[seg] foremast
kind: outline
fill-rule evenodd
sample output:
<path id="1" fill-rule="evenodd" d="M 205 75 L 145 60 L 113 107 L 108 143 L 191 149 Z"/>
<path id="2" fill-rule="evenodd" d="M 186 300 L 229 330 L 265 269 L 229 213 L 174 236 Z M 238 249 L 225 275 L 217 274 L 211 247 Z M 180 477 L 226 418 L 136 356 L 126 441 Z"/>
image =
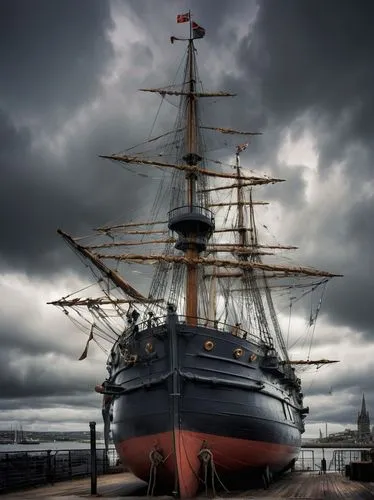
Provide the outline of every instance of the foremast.
<path id="1" fill-rule="evenodd" d="M 237 192 L 237 204 L 238 216 L 237 229 L 239 237 L 239 246 L 243 249 L 241 254 L 238 254 L 239 261 L 246 262 L 261 263 L 260 253 L 258 249 L 259 244 L 257 236 L 251 187 L 249 194 L 249 206 L 248 221 L 245 220 L 245 211 L 244 182 L 242 178 L 240 162 L 240 153 L 248 147 L 248 143 L 237 146 L 235 168 L 236 166 L 237 182 L 236 188 Z M 260 290 L 253 269 L 244 269 L 242 278 L 244 289 L 247 289 L 247 295 L 251 298 L 256 310 L 255 316 L 261 337 L 267 344 L 272 345 L 272 337 L 269 330 L 269 326 Z M 247 305 L 249 310 L 250 304 Z"/>

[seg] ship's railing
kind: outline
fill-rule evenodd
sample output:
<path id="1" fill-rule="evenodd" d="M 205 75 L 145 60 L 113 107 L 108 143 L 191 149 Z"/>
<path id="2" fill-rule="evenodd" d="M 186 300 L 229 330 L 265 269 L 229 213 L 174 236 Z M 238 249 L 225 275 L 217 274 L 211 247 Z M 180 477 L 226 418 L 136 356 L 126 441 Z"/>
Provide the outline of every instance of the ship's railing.
<path id="1" fill-rule="evenodd" d="M 263 343 L 259 336 L 244 329 L 239 325 L 222 322 L 204 317 L 194 318 L 197 326 L 203 327 L 208 329 L 217 330 L 223 333 L 229 333 L 233 335 L 257 344 L 263 344 Z M 165 324 L 167 320 L 167 316 L 155 316 L 150 320 L 142 321 L 136 324 L 135 329 L 132 325 L 124 332 L 124 336 L 130 338 L 136 333 L 140 333 L 148 329 L 154 329 L 155 332 Z M 180 324 L 188 324 L 190 319 L 186 316 L 178 314 L 178 319 Z"/>
<path id="2" fill-rule="evenodd" d="M 259 344 L 261 341 L 260 337 L 244 329 L 239 325 L 232 324 L 206 318 L 207 317 L 197 317 L 196 322 L 197 326 L 204 327 L 210 329 L 217 330 L 223 333 L 229 333 L 234 336 L 236 336 L 255 343 Z M 183 324 L 188 324 L 189 320 L 188 316 L 179 315 L 179 322 Z"/>
<path id="3" fill-rule="evenodd" d="M 91 473 L 91 455 L 89 449 L 75 449 L 73 450 L 40 450 L 0 452 L 0 494 L 30 487 L 43 485 L 76 478 L 88 477 Z M 103 449 L 96 449 L 97 469 L 97 474 L 100 475 L 123 471 L 123 469 L 120 464 L 118 455 L 114 448 L 109 448 L 108 453 Z"/>
<path id="4" fill-rule="evenodd" d="M 214 221 L 214 215 L 212 211 L 208 209 L 203 206 L 193 205 L 187 205 L 183 206 L 177 207 L 169 211 L 168 215 L 169 217 L 169 221 L 177 217 L 184 215 L 190 214 L 192 213 L 201 215 L 212 221 Z"/>

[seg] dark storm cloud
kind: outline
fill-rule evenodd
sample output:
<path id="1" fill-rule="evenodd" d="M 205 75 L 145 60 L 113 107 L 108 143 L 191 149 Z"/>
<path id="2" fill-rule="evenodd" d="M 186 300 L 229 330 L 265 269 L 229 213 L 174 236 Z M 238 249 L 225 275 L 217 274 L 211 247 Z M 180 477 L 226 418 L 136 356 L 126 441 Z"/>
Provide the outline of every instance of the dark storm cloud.
<path id="1" fill-rule="evenodd" d="M 374 47 L 374 35 L 370 25 L 374 12 L 374 5 L 368 1 L 361 2 L 359 9 L 355 2 L 334 0 L 324 2 L 288 0 L 284 2 L 258 1 L 258 10 L 256 21 L 242 40 L 235 55 L 239 71 L 225 76 L 222 84 L 245 97 L 246 106 L 238 107 L 234 101 L 227 114 L 260 126 L 265 133 L 265 141 L 253 141 L 251 151 L 263 158 L 273 159 L 272 152 L 276 151 L 279 137 L 284 127 L 291 127 L 294 140 L 302 132 L 305 126 L 309 126 L 317 136 L 320 155 L 320 167 L 328 168 L 333 160 L 345 159 L 349 146 L 357 141 L 370 149 L 373 130 L 374 101 L 371 84 L 374 79 L 374 68 L 370 62 Z M 357 164 L 349 167 L 357 172 Z"/>
<path id="2" fill-rule="evenodd" d="M 0 81 L 0 103 L 3 110 L 0 115 L 0 140 L 1 144 L 0 165 L 2 180 L 0 187 L 1 195 L 2 258 L 3 264 L 21 268 L 49 268 L 58 264 L 59 257 L 53 239 L 56 226 L 62 224 L 67 220 L 81 220 L 87 218 L 87 204 L 83 193 L 76 189 L 72 182 L 68 189 L 67 179 L 48 162 L 42 152 L 37 153 L 32 146 L 32 140 L 35 130 L 15 126 L 12 119 L 23 120 L 32 117 L 44 125 L 56 113 L 55 119 L 60 120 L 98 92 L 100 75 L 112 54 L 111 44 L 106 38 L 111 25 L 108 3 L 96 1 L 68 2 L 38 0 L 32 3 L 19 1 L 2 3 L 0 21 L 0 55 L 4 77 Z"/>
<path id="3" fill-rule="evenodd" d="M 291 126 L 294 140 L 308 124 L 318 138 L 319 160 L 320 169 L 329 168 L 332 162 L 346 159 L 352 146 L 358 143 L 371 150 L 372 146 L 374 103 L 372 84 L 374 80 L 374 68 L 370 62 L 374 48 L 374 34 L 370 24 L 374 14 L 374 4 L 369 1 L 362 2 L 359 9 L 354 1 L 341 2 L 337 0 L 326 2 L 288 0 L 284 2 L 275 2 L 264 0 L 259 2 L 258 14 L 253 28 L 242 41 L 236 58 L 246 75 L 246 82 L 256 90 L 255 96 L 261 103 L 261 109 L 269 125 L 274 129 L 274 125 Z M 355 164 L 356 153 L 347 166 L 347 173 L 353 180 L 371 175 L 372 163 L 360 159 L 359 165 Z M 237 80 L 242 86 L 244 78 Z"/>
<path id="4" fill-rule="evenodd" d="M 13 324 L 2 324 L 0 330 L 0 334 L 2 349 L 4 351 L 8 351 L 15 350 L 19 353 L 26 353 L 30 355 L 38 355 L 46 353 L 56 353 L 71 354 L 71 347 L 63 344 L 58 345 L 56 342 L 56 338 L 49 336 L 49 339 L 46 335 L 42 338 L 39 336 L 33 335 L 26 329 L 24 324 Z"/>
<path id="5" fill-rule="evenodd" d="M 329 368 L 327 379 L 326 374 L 326 368 L 321 368 L 319 372 L 312 376 L 313 384 L 308 388 L 307 384 L 305 388 L 308 397 L 320 394 L 328 394 L 332 392 L 337 395 L 340 391 L 347 391 L 348 393 L 355 394 L 359 391 L 372 394 L 374 398 L 374 389 L 372 386 L 370 374 L 374 368 L 374 363 L 371 361 L 362 365 L 355 365 L 348 357 L 344 362 Z"/>
<path id="6" fill-rule="evenodd" d="M 90 366 L 76 367 L 74 372 L 68 369 L 70 359 L 66 357 L 54 355 L 40 355 L 33 358 L 23 356 L 22 351 L 10 350 L 0 354 L 0 378 L 2 385 L 0 396 L 1 399 L 6 399 L 55 396 L 53 397 L 71 396 L 86 393 L 94 390 L 95 383 L 102 381 L 97 380 L 93 372 L 93 362 L 91 361 Z M 105 369 L 104 367 L 101 374 L 97 373 L 97 377 L 103 377 Z"/>
<path id="7" fill-rule="evenodd" d="M 223 85 L 245 96 L 247 107 L 246 119 L 259 125 L 266 135 L 253 141 L 250 152 L 255 161 L 270 163 L 274 173 L 287 178 L 291 170 L 282 168 L 275 156 L 285 128 L 290 127 L 292 139 L 297 139 L 305 128 L 311 129 L 317 139 L 320 179 L 322 183 L 334 162 L 344 161 L 343 170 L 346 183 L 352 187 L 345 207 L 338 206 L 318 223 L 313 225 L 300 237 L 300 226 L 294 227 L 295 243 L 305 243 L 311 238 L 320 240 L 318 252 L 311 256 L 311 264 L 345 274 L 344 284 L 334 284 L 326 305 L 331 318 L 338 324 L 349 323 L 353 328 L 364 329 L 371 336 L 372 319 L 370 304 L 374 291 L 368 272 L 371 260 L 369 256 L 374 245 L 372 214 L 374 205 L 372 195 L 362 199 L 361 194 L 365 182 L 371 181 L 373 172 L 373 148 L 372 144 L 374 104 L 372 85 L 374 78 L 374 67 L 371 62 L 374 45 L 374 33 L 370 25 L 374 14 L 374 3 L 365 1 L 358 6 L 354 1 L 341 2 L 333 0 L 326 2 L 288 0 L 284 2 L 259 1 L 256 22 L 242 41 L 235 57 L 242 72 L 223 77 Z M 302 209 L 305 204 L 301 170 L 292 173 L 293 182 L 272 190 L 273 195 L 282 201 L 293 200 L 296 208 Z M 343 246 L 350 245 L 354 240 L 355 252 L 335 252 Z M 234 101 L 231 117 L 236 114 L 243 124 L 242 114 Z"/>
<path id="8" fill-rule="evenodd" d="M 355 426 L 356 424 L 357 414 L 361 407 L 362 394 L 365 393 L 367 408 L 370 414 L 374 416 L 374 392 L 371 381 L 371 377 L 368 374 L 367 370 L 372 370 L 371 364 L 360 367 L 351 366 L 348 359 L 341 363 L 340 369 L 334 368 L 330 368 L 327 373 L 325 368 L 319 369 L 316 373 L 303 376 L 304 406 L 309 407 L 310 411 L 306 424 L 311 424 L 320 422 L 324 422 Z"/>
<path id="9" fill-rule="evenodd" d="M 372 403 L 374 400 L 374 393 L 366 388 L 359 384 L 353 393 L 348 390 L 341 391 L 341 393 L 334 391 L 326 397 L 322 406 L 318 398 L 308 401 L 310 408 L 310 423 L 319 422 L 337 423 L 338 424 L 347 425 L 355 427 L 357 424 L 357 417 L 358 413 L 361 409 L 362 396 L 364 388 L 367 409 L 372 419 L 374 412 L 374 406 Z"/>
<path id="10" fill-rule="evenodd" d="M 126 146 L 136 143 L 149 132 L 149 121 L 140 113 L 128 120 L 126 107 L 114 106 L 109 99 L 108 110 L 103 102 L 99 113 L 86 108 L 87 113 L 93 113 L 94 120 L 86 119 L 82 128 L 73 123 L 75 115 L 94 99 L 102 96 L 101 79 L 113 61 L 114 51 L 107 33 L 113 26 L 110 15 L 110 3 L 97 1 L 87 2 L 46 2 L 38 1 L 31 4 L 20 2 L 2 3 L 4 29 L 0 32 L 3 39 L 0 47 L 5 78 L 0 81 L 0 170 L 3 178 L 0 186 L 2 242 L 0 250 L 0 265 L 5 269 L 16 269 L 35 274 L 59 272 L 67 265 L 74 267 L 79 263 L 56 234 L 58 226 L 72 234 L 86 234 L 94 227 L 118 219 L 142 200 L 143 209 L 147 211 L 148 189 L 141 177 L 124 172 L 118 165 L 99 159 L 98 155 L 120 151 Z M 152 51 L 143 44 L 134 41 L 127 63 L 134 68 L 152 65 Z M 126 92 L 126 85 L 135 86 L 130 73 L 123 81 L 123 96 Z M 70 132 L 71 126 L 76 128 L 75 134 Z M 73 120 L 72 125 L 65 120 Z M 132 98 L 131 105 L 137 100 Z"/>
<path id="11" fill-rule="evenodd" d="M 75 395 L 71 393 L 67 394 L 57 394 L 50 396 L 38 396 L 30 395 L 30 397 L 23 397 L 20 399 L 15 399 L 11 398 L 7 399 L 0 398 L 0 410 L 12 410 L 32 408 L 37 409 L 50 408 L 58 410 L 62 406 L 66 406 L 99 409 L 100 402 L 102 397 L 92 389 L 90 392 L 80 392 Z M 0 422 L 1 420 L 1 412 L 0 414 Z"/>
<path id="12" fill-rule="evenodd" d="M 142 188 L 140 176 L 128 175 L 115 165 L 98 158 L 98 154 L 115 150 L 123 140 L 124 129 L 116 127 L 120 118 L 113 117 L 109 126 L 105 119 L 96 124 L 94 136 L 88 138 L 84 133 L 69 143 L 70 147 L 62 161 L 32 147 L 31 135 L 27 128 L 16 128 L 3 113 L 0 117 L 0 139 L 2 146 L 0 153 L 0 169 L 3 179 L 0 185 L 1 208 L 0 217 L 2 232 L 2 243 L 0 251 L 0 261 L 4 267 L 23 269 L 30 273 L 40 273 L 59 272 L 64 264 L 73 262 L 72 256 L 56 233 L 56 228 L 61 227 L 69 232 L 86 234 L 91 228 L 116 218 L 125 211 L 127 206 L 136 204 Z M 108 139 L 108 128 L 113 132 Z M 133 188 L 128 189 L 129 182 Z"/>
<path id="13" fill-rule="evenodd" d="M 112 56 L 112 48 L 106 33 L 113 27 L 110 12 L 110 3 L 97 0 L 66 1 L 52 0 L 35 0 L 31 2 L 13 0 L 2 2 L 0 9 L 0 59 L 2 63 L 2 77 L 0 83 L 0 104 L 9 111 L 35 115 L 59 113 L 61 118 L 72 109 L 90 99 L 99 89 L 99 80 L 95 75 L 100 74 Z"/>
<path id="14" fill-rule="evenodd" d="M 241 62 L 248 65 L 249 72 L 254 68 L 260 80 L 263 102 L 271 113 L 289 121 L 308 110 L 317 110 L 323 115 L 336 119 L 336 125 L 345 112 L 351 124 L 349 138 L 350 142 L 355 136 L 361 139 L 367 138 L 372 125 L 373 104 L 372 85 L 374 69 L 369 63 L 373 51 L 374 35 L 371 26 L 374 10 L 374 5 L 369 1 L 363 1 L 359 8 L 354 1 L 341 2 L 337 0 L 326 2 L 288 0 L 284 2 L 275 2 L 264 0 L 259 3 L 259 11 L 254 29 L 243 42 L 238 56 Z"/>
<path id="15" fill-rule="evenodd" d="M 166 32 L 172 30 L 175 26 L 170 23 L 175 23 L 176 15 L 191 11 L 193 19 L 202 24 L 204 27 L 209 28 L 209 34 L 210 38 L 220 38 L 219 33 L 226 21 L 230 19 L 243 18 L 247 18 L 249 24 L 250 18 L 247 12 L 253 12 L 257 3 L 253 0 L 236 0 L 234 10 L 232 3 L 222 0 L 205 0 L 202 2 L 199 0 L 190 0 L 187 2 L 179 2 L 171 5 L 169 1 L 159 2 L 157 10 L 155 8 L 155 4 L 146 0 L 129 0 L 128 3 L 133 11 L 137 13 L 138 16 L 147 21 L 151 30 L 154 23 L 161 23 L 164 27 Z"/>
<path id="16" fill-rule="evenodd" d="M 99 1 L 67 2 L 37 0 L 31 3 L 21 1 L 3 2 L 1 6 L 0 27 L 0 57 L 2 62 L 3 76 L 0 83 L 0 131 L 1 211 L 2 242 L 0 254 L 0 261 L 4 266 L 35 271 L 58 269 L 61 259 L 66 262 L 65 254 L 57 250 L 56 227 L 71 222 L 75 229 L 88 222 L 92 203 L 93 186 L 84 181 L 84 168 L 79 174 L 77 165 L 69 172 L 66 163 L 54 161 L 44 151 L 37 151 L 33 145 L 33 139 L 42 127 L 56 127 L 58 122 L 70 116 L 77 108 L 95 96 L 99 90 L 99 79 L 112 55 L 112 47 L 106 36 L 112 25 L 108 3 Z M 38 127 L 16 126 L 14 120 L 23 122 L 31 119 Z M 81 179 L 81 185 L 75 181 L 77 177 Z"/>
<path id="17" fill-rule="evenodd" d="M 314 127 L 314 133 L 320 132 L 318 145 L 321 152 L 321 166 L 328 167 L 333 159 L 344 159 L 348 147 L 357 140 L 370 148 L 373 125 L 374 100 L 372 90 L 372 82 L 374 78 L 374 68 L 370 62 L 374 46 L 374 35 L 370 25 L 374 12 L 374 5 L 368 1 L 361 2 L 359 9 L 354 1 L 341 2 L 337 0 L 326 2 L 288 0 L 284 2 L 258 1 L 258 10 L 256 20 L 240 43 L 235 55 L 239 70 L 224 76 L 222 84 L 245 97 L 246 105 L 237 106 L 236 101 L 230 102 L 231 116 L 237 116 L 240 121 L 255 122 L 262 126 L 267 125 L 265 140 L 270 137 L 271 150 L 277 150 L 277 134 L 286 126 L 293 126 L 294 139 L 303 131 L 305 124 Z M 257 151 L 258 140 L 254 140 L 252 150 Z M 264 147 L 269 155 L 270 147 Z"/>

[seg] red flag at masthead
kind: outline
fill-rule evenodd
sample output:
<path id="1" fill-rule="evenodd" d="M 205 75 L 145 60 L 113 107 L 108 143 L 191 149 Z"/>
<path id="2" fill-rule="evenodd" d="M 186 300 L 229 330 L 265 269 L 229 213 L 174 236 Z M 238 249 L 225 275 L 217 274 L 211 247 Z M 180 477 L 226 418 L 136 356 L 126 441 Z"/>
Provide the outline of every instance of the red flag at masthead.
<path id="1" fill-rule="evenodd" d="M 190 21 L 190 14 L 189 12 L 187 13 L 177 15 L 176 20 L 177 23 L 185 23 Z"/>
<path id="2" fill-rule="evenodd" d="M 192 22 L 193 39 L 203 38 L 205 35 L 205 29 L 199 25 L 195 22 Z"/>

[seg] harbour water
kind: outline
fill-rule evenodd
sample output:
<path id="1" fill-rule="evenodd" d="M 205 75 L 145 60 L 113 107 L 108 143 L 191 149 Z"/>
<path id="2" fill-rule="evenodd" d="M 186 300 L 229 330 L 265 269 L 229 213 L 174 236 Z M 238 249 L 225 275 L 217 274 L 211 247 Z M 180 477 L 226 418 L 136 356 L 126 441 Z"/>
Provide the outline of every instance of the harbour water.
<path id="1" fill-rule="evenodd" d="M 25 444 L 11 443 L 13 444 L 0 444 L 0 453 L 21 452 L 48 451 L 47 450 L 55 451 L 62 450 L 82 450 L 90 448 L 90 442 L 72 441 L 54 441 L 50 442 L 45 442 Z M 98 440 L 97 439 L 96 446 L 99 450 L 105 448 L 104 441 Z M 110 447 L 114 447 L 112 444 Z"/>

